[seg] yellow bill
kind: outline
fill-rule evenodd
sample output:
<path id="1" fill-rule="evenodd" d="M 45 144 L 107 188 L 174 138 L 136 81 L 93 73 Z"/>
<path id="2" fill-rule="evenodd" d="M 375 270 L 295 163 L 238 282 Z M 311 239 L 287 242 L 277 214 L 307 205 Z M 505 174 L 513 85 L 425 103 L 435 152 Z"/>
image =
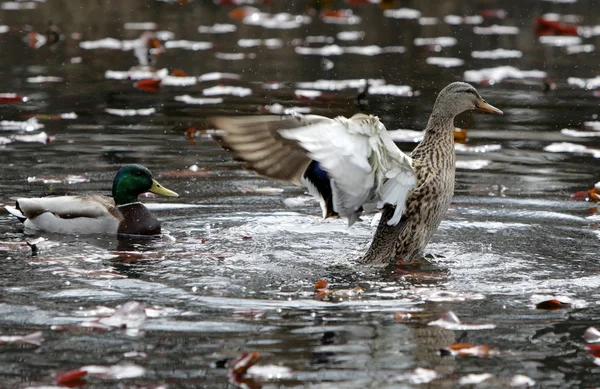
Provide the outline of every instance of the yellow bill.
<path id="1" fill-rule="evenodd" d="M 179 195 L 175 192 L 168 189 L 163 186 L 155 180 L 153 178 L 152 182 L 152 186 L 149 191 L 156 194 L 168 197 L 179 197 Z"/>
<path id="2" fill-rule="evenodd" d="M 477 109 L 487 112 L 495 114 L 503 115 L 503 112 L 497 108 L 489 104 L 484 100 L 483 99 L 476 105 Z"/>

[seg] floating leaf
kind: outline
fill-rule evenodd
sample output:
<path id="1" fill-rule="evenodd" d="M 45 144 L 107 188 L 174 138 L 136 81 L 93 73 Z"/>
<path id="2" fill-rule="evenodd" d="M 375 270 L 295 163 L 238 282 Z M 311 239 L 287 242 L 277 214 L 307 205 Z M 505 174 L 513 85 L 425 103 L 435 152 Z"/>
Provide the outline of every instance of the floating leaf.
<path id="1" fill-rule="evenodd" d="M 175 96 L 174 100 L 183 102 L 187 104 L 196 105 L 216 104 L 220 104 L 224 101 L 223 98 L 197 97 L 193 97 L 189 95 L 182 95 L 180 96 Z"/>
<path id="2" fill-rule="evenodd" d="M 157 112 L 155 108 L 133 109 L 123 109 L 105 108 L 105 112 L 109 113 L 109 114 L 123 117 L 134 116 L 149 116 Z"/>
<path id="3" fill-rule="evenodd" d="M 139 328 L 144 322 L 146 318 L 145 308 L 141 303 L 134 301 L 130 301 L 123 304 L 117 308 L 112 316 L 106 318 L 102 318 L 97 321 L 101 324 L 109 327 L 124 328 Z"/>
<path id="4" fill-rule="evenodd" d="M 25 102 L 28 100 L 27 97 L 24 97 L 15 93 L 0 93 L 0 104 L 11 104 Z"/>
<path id="5" fill-rule="evenodd" d="M 250 367 L 257 363 L 260 358 L 260 354 L 257 352 L 251 352 L 249 353 L 244 353 L 233 362 L 230 367 L 229 372 L 231 374 L 241 375 L 245 374 Z"/>
<path id="6" fill-rule="evenodd" d="M 492 356 L 498 355 L 499 353 L 498 349 L 491 348 L 487 345 L 477 345 L 477 346 L 467 343 L 458 343 L 450 346 L 448 348 L 444 348 L 440 350 L 441 355 L 464 356 L 475 356 L 485 358 Z"/>
<path id="7" fill-rule="evenodd" d="M 65 80 L 61 77 L 49 76 L 38 76 L 34 77 L 31 77 L 27 78 L 27 82 L 32 83 L 57 83 L 62 82 Z"/>
<path id="8" fill-rule="evenodd" d="M 542 301 L 542 302 L 536 304 L 536 309 L 551 310 L 556 310 L 570 307 L 570 304 L 561 302 L 560 301 L 555 299 L 551 299 L 551 300 Z"/>
<path id="9" fill-rule="evenodd" d="M 535 305 L 537 309 L 545 309 L 549 310 L 566 308 L 570 307 L 575 308 L 582 308 L 588 305 L 587 304 L 586 301 L 578 299 L 574 299 L 568 296 L 560 295 L 539 294 L 535 294 L 530 297 L 531 302 Z"/>
<path id="10" fill-rule="evenodd" d="M 551 152 L 563 152 L 585 154 L 591 154 L 595 158 L 600 158 L 600 149 L 595 149 L 589 148 L 583 145 L 566 142 L 556 142 L 544 147 L 544 151 Z"/>
<path id="11" fill-rule="evenodd" d="M 321 290 L 329 288 L 328 287 L 328 282 L 325 280 L 318 280 L 315 284 L 315 288 L 317 291 Z"/>
<path id="12" fill-rule="evenodd" d="M 576 26 L 572 26 L 563 24 L 557 21 L 542 17 L 538 17 L 536 20 L 536 25 L 534 30 L 537 35 L 544 36 L 548 35 L 553 36 L 578 36 L 578 30 Z"/>
<path id="13" fill-rule="evenodd" d="M 293 370 L 289 368 L 284 366 L 274 365 L 254 365 L 247 368 L 246 374 L 252 378 L 260 380 L 271 380 L 288 379 L 293 376 Z"/>
<path id="14" fill-rule="evenodd" d="M 428 323 L 428 325 L 433 326 L 438 326 L 446 329 L 453 330 L 479 330 L 492 329 L 497 326 L 494 324 L 468 324 L 462 323 L 456 315 L 451 310 L 443 315 L 440 319 Z"/>
<path id="15" fill-rule="evenodd" d="M 509 381 L 508 384 L 513 387 L 519 387 L 523 386 L 529 388 L 529 387 L 533 387 L 536 383 L 536 381 L 525 375 L 519 374 L 512 376 Z"/>
<path id="16" fill-rule="evenodd" d="M 18 336 L 20 335 L 6 336 L 0 336 L 0 344 L 20 344 L 41 345 L 44 339 L 42 331 L 37 331 L 26 335 Z"/>
<path id="17" fill-rule="evenodd" d="M 129 363 L 121 363 L 116 365 L 108 366 L 90 365 L 81 367 L 80 370 L 85 370 L 91 376 L 95 376 L 104 379 L 118 379 L 116 380 L 135 378 L 143 376 L 145 374 L 145 370 L 143 367 Z"/>
<path id="18" fill-rule="evenodd" d="M 463 129 L 455 128 L 454 133 L 454 141 L 457 142 L 465 142 L 467 139 L 467 131 Z"/>
<path id="19" fill-rule="evenodd" d="M 600 331 L 594 327 L 588 327 L 584 333 L 584 340 L 588 343 L 599 343 L 600 341 Z"/>
<path id="20" fill-rule="evenodd" d="M 196 51 L 208 50 L 214 47 L 212 42 L 200 41 L 178 40 L 173 40 L 165 42 L 165 49 L 175 49 L 179 48 L 187 50 Z"/>
<path id="21" fill-rule="evenodd" d="M 483 382 L 493 377 L 493 375 L 488 373 L 484 373 L 480 374 L 470 374 L 462 377 L 458 380 L 459 385 L 475 385 Z"/>
<path id="22" fill-rule="evenodd" d="M 227 33 L 234 32 L 238 29 L 235 25 L 226 23 L 217 23 L 212 26 L 204 26 L 202 25 L 198 26 L 198 33 L 215 34 L 222 34 Z"/>
<path id="23" fill-rule="evenodd" d="M 252 90 L 249 88 L 230 86 L 225 86 L 220 85 L 205 89 L 201 92 L 206 96 L 225 95 L 231 95 L 235 96 L 242 97 L 248 96 L 252 94 Z"/>
<path id="24" fill-rule="evenodd" d="M 458 58 L 444 57 L 429 57 L 426 59 L 426 63 L 430 65 L 433 65 L 445 68 L 448 68 L 462 66 L 464 65 L 464 60 Z"/>
<path id="25" fill-rule="evenodd" d="M 494 50 L 478 51 L 474 51 L 470 54 L 473 58 L 482 59 L 490 59 L 494 60 L 497 59 L 502 59 L 521 58 L 523 54 L 521 51 L 517 50 L 496 49 Z"/>
<path id="26" fill-rule="evenodd" d="M 412 371 L 412 372 L 394 377 L 394 381 L 408 382 L 414 384 L 426 384 L 439 377 L 436 371 L 422 368 L 419 367 Z"/>
<path id="27" fill-rule="evenodd" d="M 433 46 L 448 47 L 455 46 L 457 42 L 456 38 L 452 37 L 438 37 L 434 38 L 416 38 L 414 41 L 415 46 Z"/>
<path id="28" fill-rule="evenodd" d="M 592 355 L 596 358 L 599 358 L 600 356 L 600 345 L 586 345 L 585 348 L 588 353 Z"/>
<path id="29" fill-rule="evenodd" d="M 143 79 L 138 81 L 134 83 L 134 87 L 141 90 L 154 93 L 159 91 L 161 88 L 161 79 L 155 79 L 151 78 L 149 79 Z"/>
<path id="30" fill-rule="evenodd" d="M 413 315 L 411 313 L 407 312 L 396 312 L 394 315 L 394 320 L 397 322 L 403 322 L 411 319 Z"/>
<path id="31" fill-rule="evenodd" d="M 467 16 L 463 17 L 455 15 L 448 15 L 443 18 L 445 23 L 452 25 L 469 24 L 473 25 L 477 24 L 481 24 L 483 21 L 483 17 L 479 15 Z"/>
<path id="32" fill-rule="evenodd" d="M 518 27 L 513 26 L 509 26 L 491 25 L 493 26 L 481 27 L 474 27 L 473 32 L 478 35 L 517 35 L 520 31 Z"/>
<path id="33" fill-rule="evenodd" d="M 421 17 L 421 13 L 419 10 L 408 8 L 400 8 L 398 9 L 388 9 L 384 11 L 384 16 L 386 17 L 398 19 L 418 19 Z"/>
<path id="34" fill-rule="evenodd" d="M 56 383 L 68 386 L 74 382 L 86 382 L 81 379 L 88 374 L 86 370 L 80 369 L 76 369 L 74 370 L 64 371 L 55 373 L 54 377 Z"/>
<path id="35" fill-rule="evenodd" d="M 16 130 L 33 131 L 38 130 L 44 128 L 44 124 L 39 123 L 35 116 L 25 121 L 10 121 L 4 120 L 0 121 L 0 129 L 5 130 Z"/>

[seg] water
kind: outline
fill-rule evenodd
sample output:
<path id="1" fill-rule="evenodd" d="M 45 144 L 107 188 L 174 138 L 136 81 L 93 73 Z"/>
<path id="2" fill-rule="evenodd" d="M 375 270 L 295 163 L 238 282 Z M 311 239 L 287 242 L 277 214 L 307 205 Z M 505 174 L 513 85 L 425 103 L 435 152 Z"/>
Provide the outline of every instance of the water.
<path id="1" fill-rule="evenodd" d="M 161 183 L 181 194 L 179 199 L 143 199 L 163 222 L 164 236 L 145 240 L 24 234 L 19 223 L 6 213 L 0 213 L 1 259 L 0 335 L 24 335 L 41 329 L 45 340 L 39 345 L 0 345 L 0 388 L 25 388 L 54 384 L 53 373 L 88 366 L 133 363 L 146 369 L 142 376 L 118 379 L 87 377 L 88 388 L 232 388 L 226 369 L 242 352 L 260 352 L 259 365 L 275 364 L 291 368 L 294 373 L 265 387 L 357 388 L 418 387 L 418 380 L 409 376 L 419 367 L 435 371 L 437 376 L 428 387 L 453 388 L 468 374 L 493 374 L 481 387 L 506 387 L 514 374 L 525 374 L 543 388 L 580 388 L 598 385 L 600 370 L 584 348 L 583 331 L 599 322 L 598 291 L 600 284 L 598 212 L 592 203 L 572 200 L 570 193 L 590 189 L 599 179 L 597 157 L 590 153 L 545 152 L 548 145 L 564 141 L 600 150 L 600 137 L 573 137 L 560 132 L 564 128 L 590 132 L 583 123 L 597 120 L 597 94 L 569 83 L 569 77 L 592 79 L 597 75 L 596 51 L 568 55 L 565 48 L 542 44 L 534 32 L 534 17 L 550 12 L 579 16 L 581 26 L 592 26 L 600 16 L 594 0 L 559 5 L 549 1 L 492 1 L 483 6 L 471 1 L 394 4 L 421 10 L 422 16 L 440 19 L 434 26 L 421 26 L 418 21 L 384 17 L 377 5 L 351 6 L 360 24 L 327 24 L 314 13 L 311 22 L 294 29 L 271 29 L 246 25 L 227 16 L 233 7 L 198 1 L 185 5 L 140 1 L 102 2 L 79 8 L 59 1 L 37 2 L 34 10 L 0 11 L 0 23 L 11 27 L 0 39 L 0 91 L 28 97 L 28 103 L 0 105 L 1 120 L 23 121 L 35 114 L 44 127 L 33 132 L 1 130 L 0 137 L 45 133 L 55 138 L 50 144 L 13 140 L 0 148 L 0 201 L 54 191 L 108 193 L 115 171 L 124 163 L 140 163 L 150 168 Z M 457 153 L 459 162 L 477 170 L 459 164 L 454 201 L 427 251 L 429 261 L 397 269 L 374 269 L 358 263 L 373 233 L 370 214 L 350 229 L 340 220 L 320 220 L 318 205 L 300 188 L 268 181 L 242 170 L 208 136 L 186 137 L 186 128 L 205 129 L 210 115 L 259 113 L 276 102 L 284 107 L 309 107 L 315 114 L 350 115 L 361 110 L 354 102 L 358 89 L 325 90 L 315 99 L 298 98 L 295 83 L 368 78 L 411 87 L 411 96 L 369 95 L 367 111 L 379 116 L 389 129 L 423 129 L 437 92 L 447 83 L 464 79 L 464 71 L 505 66 L 546 72 L 548 77 L 473 83 L 489 102 L 506 112 L 502 117 L 469 113 L 460 116 L 455 124 L 468 130 L 467 147 L 489 146 Z M 169 48 L 156 59 L 157 68 L 182 69 L 192 77 L 214 72 L 236 73 L 241 78 L 203 81 L 190 86 L 164 86 L 157 94 L 135 89 L 132 80 L 105 79 L 106 70 L 125 71 L 138 63 L 131 50 L 81 50 L 79 43 L 110 37 L 122 40 L 138 39 L 142 31 L 123 29 L 126 22 L 153 22 L 179 40 L 213 42 L 213 48 L 203 51 Z M 94 330 L 78 325 L 112 309 L 131 300 L 144 304 L 148 316 L 139 328 Z M 405 53 L 392 52 L 371 56 L 348 54 L 325 56 L 296 54 L 296 46 L 318 48 L 328 43 L 301 44 L 309 36 L 323 36 L 339 46 L 405 47 Z M 517 35 L 475 35 L 472 25 L 449 25 L 442 20 L 447 15 L 478 15 L 481 10 L 505 8 L 506 19 L 485 18 L 480 26 L 503 25 L 520 27 Z M 201 91 L 219 85 L 250 88 L 248 97 L 224 96 L 220 104 L 193 105 L 174 100 L 176 96 L 204 97 Z M 32 49 L 23 41 L 25 24 L 44 32 L 50 19 L 62 28 L 65 38 L 60 44 Z M 439 349 L 457 343 L 486 344 L 500 351 L 490 358 L 440 356 Z M 476 331 L 450 330 L 426 325 L 452 310 L 465 323 L 494 323 L 496 328 Z M 325 278 L 334 289 L 363 288 L 363 295 L 324 300 L 314 299 L 314 283 Z M 534 309 L 539 294 L 572 299 L 568 308 L 552 311 Z M 523 56 L 510 59 L 473 59 L 470 52 L 495 49 L 520 50 Z M 306 15 L 306 3 L 290 5 L 260 5 L 261 10 Z M 280 39 L 281 47 L 239 47 L 240 38 Z M 456 37 L 455 46 L 414 46 L 415 38 Z M 238 28 L 234 33 L 200 34 L 196 28 L 229 22 Z M 446 68 L 426 64 L 427 57 L 451 57 L 465 60 L 462 66 Z M 106 109 L 156 109 L 152 115 L 124 117 L 109 114 Z M 364 31 L 364 38 L 352 43 L 335 38 L 342 31 Z M 26 79 L 39 76 L 61 77 L 63 82 L 34 84 Z M 63 182 L 68 175 L 80 177 L 77 183 L 43 183 L 51 177 Z M 255 53 L 255 58 L 233 60 L 221 54 Z M 50 115 L 75 112 L 77 119 L 60 119 Z M 33 257 L 25 241 L 35 242 L 39 253 Z M 598 44 L 596 36 L 582 39 L 581 45 Z M 407 152 L 416 144 L 402 141 L 400 147 Z M 255 188 L 283 189 L 258 193 Z"/>

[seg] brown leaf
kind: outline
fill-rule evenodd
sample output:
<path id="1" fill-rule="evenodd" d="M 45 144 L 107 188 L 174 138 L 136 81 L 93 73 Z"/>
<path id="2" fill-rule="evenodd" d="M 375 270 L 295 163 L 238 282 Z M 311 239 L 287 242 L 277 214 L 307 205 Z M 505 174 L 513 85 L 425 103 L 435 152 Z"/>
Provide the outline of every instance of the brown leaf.
<path id="1" fill-rule="evenodd" d="M 548 300 L 540 302 L 541 303 L 536 304 L 536 309 L 552 310 L 556 310 L 570 307 L 570 304 L 561 302 L 559 300 L 553 299 L 552 300 Z"/>
<path id="2" fill-rule="evenodd" d="M 260 358 L 259 352 L 250 352 L 248 353 L 244 353 L 233 362 L 229 370 L 230 374 L 242 375 L 245 374 L 248 369 L 252 366 L 257 363 Z"/>

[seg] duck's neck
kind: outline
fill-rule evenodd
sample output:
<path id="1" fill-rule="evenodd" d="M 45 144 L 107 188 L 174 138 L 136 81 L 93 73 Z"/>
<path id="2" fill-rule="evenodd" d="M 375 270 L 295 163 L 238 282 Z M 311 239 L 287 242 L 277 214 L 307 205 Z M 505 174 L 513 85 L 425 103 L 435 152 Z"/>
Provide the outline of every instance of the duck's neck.
<path id="1" fill-rule="evenodd" d="M 422 143 L 427 144 L 436 144 L 453 145 L 454 141 L 454 115 L 446 114 L 437 114 L 434 112 L 430 117 L 427 125 Z"/>
<path id="2" fill-rule="evenodd" d="M 116 182 L 113 186 L 112 193 L 116 206 L 123 205 L 138 202 L 138 192 L 132 191 L 129 185 L 125 181 Z"/>

